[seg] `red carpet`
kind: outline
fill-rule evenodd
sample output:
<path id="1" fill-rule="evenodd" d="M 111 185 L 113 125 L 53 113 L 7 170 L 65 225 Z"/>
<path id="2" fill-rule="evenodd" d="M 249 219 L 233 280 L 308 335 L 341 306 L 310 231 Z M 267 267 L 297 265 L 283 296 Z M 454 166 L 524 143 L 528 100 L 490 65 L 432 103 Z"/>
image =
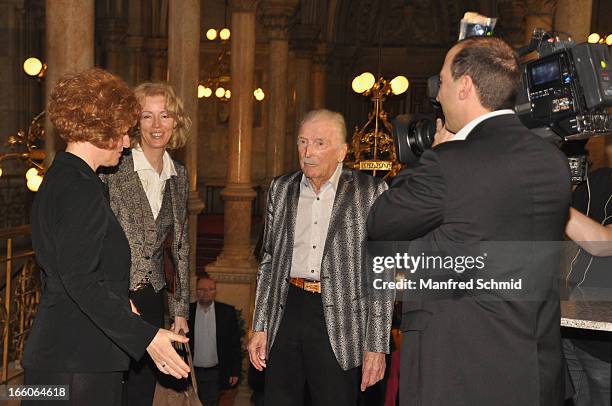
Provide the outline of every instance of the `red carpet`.
<path id="1" fill-rule="evenodd" d="M 223 247 L 224 222 L 224 218 L 223 214 L 200 214 L 198 218 L 197 249 L 196 256 L 196 273 L 199 274 L 203 272 L 206 265 L 214 261 L 220 253 Z M 255 234 L 255 242 L 257 237 L 257 231 L 260 227 L 261 219 L 256 217 L 252 221 L 252 229 Z"/>

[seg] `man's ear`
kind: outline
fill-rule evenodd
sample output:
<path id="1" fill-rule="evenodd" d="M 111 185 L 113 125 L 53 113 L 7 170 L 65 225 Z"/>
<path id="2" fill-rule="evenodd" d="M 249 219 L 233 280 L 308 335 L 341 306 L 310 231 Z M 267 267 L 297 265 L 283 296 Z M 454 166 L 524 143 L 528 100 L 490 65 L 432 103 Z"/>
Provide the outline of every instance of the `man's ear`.
<path id="1" fill-rule="evenodd" d="M 465 100 L 475 91 L 474 84 L 470 76 L 464 75 L 459 78 L 459 85 L 458 94 L 460 100 Z"/>
<path id="2" fill-rule="evenodd" d="M 340 147 L 340 151 L 338 155 L 338 163 L 343 162 L 345 158 L 348 151 L 348 145 L 347 143 L 343 143 Z"/>

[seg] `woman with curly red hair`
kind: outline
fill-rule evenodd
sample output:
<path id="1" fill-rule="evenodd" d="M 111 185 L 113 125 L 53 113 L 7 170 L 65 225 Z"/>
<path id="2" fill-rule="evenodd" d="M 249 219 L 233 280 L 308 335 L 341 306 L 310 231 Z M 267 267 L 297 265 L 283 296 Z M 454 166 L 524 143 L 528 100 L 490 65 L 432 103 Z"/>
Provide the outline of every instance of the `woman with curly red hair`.
<path id="1" fill-rule="evenodd" d="M 129 358 L 140 359 L 147 351 L 161 371 L 179 378 L 187 376 L 189 368 L 172 348 L 172 341 L 186 342 L 184 337 L 152 325 L 133 312 L 128 296 L 130 264 L 130 247 L 121 226 L 111 210 L 104 185 L 95 173 L 100 166 L 117 166 L 124 147 L 129 145 L 128 132 L 140 114 L 140 106 L 132 91 L 121 79 L 101 69 L 92 69 L 62 77 L 52 91 L 47 113 L 59 135 L 67 144 L 66 150 L 58 152 L 42 183 L 32 206 L 32 242 L 41 271 L 42 293 L 37 315 L 26 344 L 23 360 L 26 385 L 69 385 L 69 400 L 57 404 L 82 405 L 121 405 L 122 371 L 128 370 Z"/>

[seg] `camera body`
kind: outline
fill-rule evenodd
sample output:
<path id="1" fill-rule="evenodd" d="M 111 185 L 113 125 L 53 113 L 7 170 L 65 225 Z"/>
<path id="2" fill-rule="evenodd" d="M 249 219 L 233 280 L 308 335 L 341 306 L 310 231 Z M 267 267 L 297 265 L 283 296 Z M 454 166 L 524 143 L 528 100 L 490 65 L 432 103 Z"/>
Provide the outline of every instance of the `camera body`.
<path id="1" fill-rule="evenodd" d="M 591 44 L 585 43 L 576 45 L 571 41 L 550 41 L 551 37 L 542 31 L 536 31 L 530 45 L 519 50 L 519 54 L 525 54 L 537 49 L 539 54 L 537 59 L 529 61 L 521 66 L 521 82 L 516 97 L 515 110 L 522 123 L 534 133 L 560 146 L 591 137 L 612 132 L 612 116 L 607 112 L 607 108 L 612 106 L 612 63 L 609 48 L 603 44 Z M 397 156 L 400 162 L 406 164 L 415 163 L 422 152 L 431 147 L 435 133 L 435 117 L 443 117 L 440 106 L 436 99 L 439 88 L 439 78 L 436 74 L 428 79 L 428 95 L 437 113 L 428 116 L 416 115 L 410 122 L 404 123 L 393 120 L 393 136 L 398 152 Z M 568 156 L 573 182 L 576 183 L 585 178 L 587 172 L 586 155 L 582 152 Z"/>
<path id="2" fill-rule="evenodd" d="M 546 52 L 547 48 L 541 49 L 539 58 L 528 62 L 522 66 L 521 86 L 518 90 L 515 106 L 515 110 L 521 121 L 535 133 L 544 138 L 553 138 L 558 137 L 565 141 L 587 138 L 591 136 L 612 132 L 612 116 L 605 110 L 612 105 L 612 85 L 610 53 L 606 45 L 584 43 L 573 46 L 569 43 L 571 47 Z"/>

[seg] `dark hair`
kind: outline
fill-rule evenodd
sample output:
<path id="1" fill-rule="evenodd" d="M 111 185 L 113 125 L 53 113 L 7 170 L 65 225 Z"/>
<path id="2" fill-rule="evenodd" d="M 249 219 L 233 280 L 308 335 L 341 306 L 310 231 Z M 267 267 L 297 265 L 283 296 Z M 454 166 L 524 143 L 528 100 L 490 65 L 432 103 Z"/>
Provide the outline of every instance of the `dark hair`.
<path id="1" fill-rule="evenodd" d="M 516 94 L 520 81 L 519 58 L 515 51 L 501 39 L 493 37 L 472 37 L 459 42 L 456 46 L 460 47 L 451 64 L 452 79 L 456 80 L 465 74 L 471 78 L 482 106 L 492 111 L 507 108 L 513 108 Z"/>
<path id="2" fill-rule="evenodd" d="M 89 142 L 97 147 L 105 149 L 112 148 L 123 135 L 123 132 L 134 126 L 140 114 L 141 108 L 133 92 L 122 79 L 104 70 L 97 68 L 93 68 L 84 71 L 68 74 L 59 79 L 52 91 L 48 107 L 49 117 L 62 139 L 67 142 Z"/>
<path id="3" fill-rule="evenodd" d="M 204 272 L 197 276 L 196 280 L 196 284 L 201 280 L 210 280 L 214 281 L 214 280 L 210 275 L 209 273 L 205 272 Z"/>

